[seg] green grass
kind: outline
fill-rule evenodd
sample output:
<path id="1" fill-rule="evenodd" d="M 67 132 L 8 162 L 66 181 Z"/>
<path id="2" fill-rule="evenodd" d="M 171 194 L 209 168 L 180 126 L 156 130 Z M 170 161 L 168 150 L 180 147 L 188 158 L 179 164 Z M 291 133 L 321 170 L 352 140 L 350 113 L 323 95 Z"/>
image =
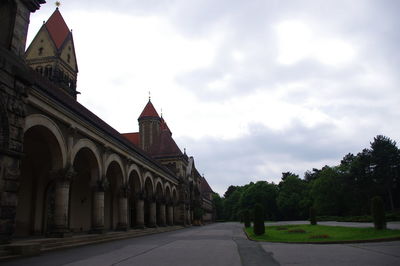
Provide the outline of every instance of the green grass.
<path id="1" fill-rule="evenodd" d="M 392 230 L 388 229 L 384 230 L 376 230 L 373 228 L 358 228 L 334 226 L 316 225 L 283 225 L 279 226 L 267 226 L 265 235 L 258 236 L 254 235 L 252 227 L 245 229 L 249 237 L 254 240 L 274 242 L 327 242 L 354 241 L 373 240 L 377 239 L 400 238 L 400 230 Z"/>

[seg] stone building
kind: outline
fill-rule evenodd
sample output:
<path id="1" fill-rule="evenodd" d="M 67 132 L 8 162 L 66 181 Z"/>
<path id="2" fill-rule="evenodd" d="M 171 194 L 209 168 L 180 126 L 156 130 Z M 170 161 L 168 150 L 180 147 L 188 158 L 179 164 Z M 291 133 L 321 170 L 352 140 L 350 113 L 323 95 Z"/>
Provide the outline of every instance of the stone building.
<path id="1" fill-rule="evenodd" d="M 175 224 L 190 225 L 196 220 L 211 222 L 213 210 L 211 199 L 212 191 L 204 177 L 200 175 L 195 166 L 194 159 L 181 152 L 172 137 L 172 133 L 163 118 L 158 115 L 150 99 L 139 118 L 139 132 L 121 134 L 76 101 L 78 68 L 72 34 L 57 8 L 41 28 L 25 53 L 26 39 L 30 13 L 39 9 L 44 0 L 5 0 L 0 3 L 0 214 L 0 243 L 9 242 L 15 236 L 27 236 L 36 235 L 62 237 L 78 232 L 98 233 L 110 230 L 126 230 L 133 228 L 164 226 Z"/>

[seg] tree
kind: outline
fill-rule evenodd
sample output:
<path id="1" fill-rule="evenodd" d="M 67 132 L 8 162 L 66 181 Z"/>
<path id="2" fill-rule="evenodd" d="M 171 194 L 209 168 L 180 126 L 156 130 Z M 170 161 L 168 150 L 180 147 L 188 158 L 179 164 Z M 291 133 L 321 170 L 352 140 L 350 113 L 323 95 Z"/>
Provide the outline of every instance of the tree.
<path id="1" fill-rule="evenodd" d="M 255 235 L 261 235 L 265 233 L 264 216 L 264 212 L 263 207 L 261 204 L 257 203 L 254 207 L 254 224 L 253 231 Z"/>
<path id="2" fill-rule="evenodd" d="M 240 207 L 239 203 L 241 195 L 241 189 L 236 189 L 233 193 L 228 196 L 230 197 L 225 198 L 224 205 L 224 209 L 225 217 L 227 220 L 238 221 L 239 219 L 239 215 Z"/>
<path id="3" fill-rule="evenodd" d="M 250 211 L 249 210 L 245 210 L 242 212 L 243 216 L 244 224 L 246 228 L 251 227 Z"/>
<path id="4" fill-rule="evenodd" d="M 393 192 L 395 184 L 399 183 L 398 171 L 400 167 L 400 154 L 399 150 L 396 145 L 396 142 L 385 136 L 378 135 L 371 144 L 371 159 L 374 179 L 381 187 L 387 194 L 388 199 L 391 210 L 395 209 L 394 208 Z"/>
<path id="5" fill-rule="evenodd" d="M 224 206 L 224 199 L 221 198 L 218 193 L 213 193 L 212 196 L 212 201 L 215 208 L 216 214 L 215 220 L 223 220 L 224 218 L 224 212 L 223 214 Z"/>
<path id="6" fill-rule="evenodd" d="M 372 199 L 371 212 L 373 219 L 375 229 L 385 229 L 386 227 L 385 215 L 384 206 L 382 199 L 378 196 L 377 196 Z"/>
<path id="7" fill-rule="evenodd" d="M 311 194 L 314 204 L 316 211 L 321 215 L 343 215 L 345 203 L 344 202 L 345 196 L 343 190 L 341 179 L 341 173 L 339 172 L 337 167 L 331 167 L 325 166 L 319 173 L 319 177 L 312 183 Z"/>
<path id="8" fill-rule="evenodd" d="M 293 220 L 294 219 L 302 219 L 307 218 L 309 206 L 312 204 L 308 196 L 308 188 L 307 183 L 296 175 L 284 176 L 286 178 L 279 183 L 279 194 L 277 200 L 277 205 L 281 215 L 283 219 Z"/>
<path id="9" fill-rule="evenodd" d="M 315 208 L 311 207 L 310 206 L 309 213 L 309 217 L 310 223 L 311 225 L 315 225 L 317 224 L 316 213 Z"/>
<path id="10" fill-rule="evenodd" d="M 249 209 L 253 209 L 256 203 L 260 203 L 264 208 L 265 213 L 264 214 L 267 219 L 275 220 L 275 219 L 278 214 L 277 212 L 276 199 L 278 195 L 278 189 L 277 185 L 263 181 L 259 181 L 255 183 L 251 183 L 244 188 L 240 199 L 240 208 L 243 210 Z"/>

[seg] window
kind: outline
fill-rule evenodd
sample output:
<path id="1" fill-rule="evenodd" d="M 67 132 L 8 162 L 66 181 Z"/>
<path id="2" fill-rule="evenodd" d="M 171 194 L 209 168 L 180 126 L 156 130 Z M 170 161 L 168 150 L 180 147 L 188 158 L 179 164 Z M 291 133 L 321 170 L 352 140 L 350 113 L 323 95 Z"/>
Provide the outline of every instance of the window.
<path id="1" fill-rule="evenodd" d="M 42 47 L 41 46 L 38 50 L 38 55 L 42 55 L 44 48 Z"/>

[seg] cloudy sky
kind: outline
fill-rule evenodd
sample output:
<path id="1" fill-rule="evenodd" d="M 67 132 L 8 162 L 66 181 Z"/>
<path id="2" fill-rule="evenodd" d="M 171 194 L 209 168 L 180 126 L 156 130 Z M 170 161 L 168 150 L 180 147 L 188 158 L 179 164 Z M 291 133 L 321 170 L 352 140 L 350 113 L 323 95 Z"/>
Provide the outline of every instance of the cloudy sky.
<path id="1" fill-rule="evenodd" d="M 77 100 L 122 133 L 138 131 L 137 118 L 147 102 L 150 90 L 153 104 L 166 120 L 178 145 L 195 158 L 199 172 L 203 173 L 214 190 L 222 195 L 229 185 L 243 185 L 251 181 L 262 180 L 278 183 L 282 172 L 291 171 L 302 176 L 306 170 L 331 165 L 337 165 L 347 152 L 356 153 L 367 147 L 375 135 L 382 134 L 400 142 L 400 54 L 398 50 L 400 39 L 400 1 L 369 0 L 301 1 L 261 0 L 136 0 L 90 1 L 71 0 L 62 2 L 60 10 L 73 33 L 79 67 L 78 90 L 82 93 Z M 31 16 L 28 43 L 55 9 L 53 1 L 49 2 Z"/>

